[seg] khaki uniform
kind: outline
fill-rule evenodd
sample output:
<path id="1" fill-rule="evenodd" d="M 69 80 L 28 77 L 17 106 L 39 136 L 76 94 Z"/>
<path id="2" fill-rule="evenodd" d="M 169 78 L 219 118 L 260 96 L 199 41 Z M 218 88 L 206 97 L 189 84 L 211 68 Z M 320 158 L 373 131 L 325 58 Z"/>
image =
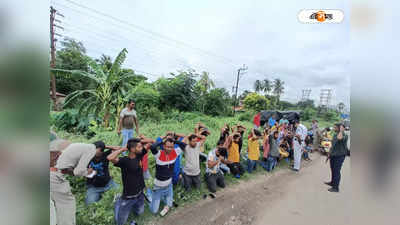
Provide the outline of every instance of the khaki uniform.
<path id="1" fill-rule="evenodd" d="M 53 201 L 55 208 L 57 221 L 57 225 L 75 225 L 76 223 L 75 217 L 76 209 L 75 197 L 73 195 L 69 183 L 64 174 L 60 172 L 63 169 L 74 168 L 73 172 L 75 176 L 87 176 L 87 167 L 91 159 L 95 156 L 96 150 L 95 146 L 92 144 L 75 143 L 70 145 L 64 150 L 62 152 L 58 159 L 55 167 L 59 171 L 50 171 L 50 200 Z"/>

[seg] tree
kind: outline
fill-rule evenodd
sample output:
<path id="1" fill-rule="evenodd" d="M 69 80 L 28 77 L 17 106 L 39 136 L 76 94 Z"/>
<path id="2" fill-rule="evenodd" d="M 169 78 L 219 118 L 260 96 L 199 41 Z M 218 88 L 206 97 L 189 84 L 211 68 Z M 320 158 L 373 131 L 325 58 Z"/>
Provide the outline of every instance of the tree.
<path id="1" fill-rule="evenodd" d="M 244 105 L 246 109 L 254 111 L 259 111 L 267 109 L 270 103 L 266 97 L 258 94 L 259 93 L 250 93 L 249 96 L 248 94 L 244 100 Z"/>
<path id="2" fill-rule="evenodd" d="M 314 100 L 309 99 L 304 101 L 300 101 L 297 103 L 297 107 L 304 108 L 310 107 L 311 108 L 315 108 L 314 101 Z"/>
<path id="3" fill-rule="evenodd" d="M 260 93 L 258 92 L 263 91 L 263 84 L 260 80 L 256 80 L 254 84 L 254 88 L 255 92 Z"/>
<path id="4" fill-rule="evenodd" d="M 196 88 L 198 88 L 200 96 L 201 106 L 201 110 L 204 114 L 205 106 L 205 100 L 204 98 L 211 88 L 215 87 L 215 85 L 211 78 L 209 77 L 209 73 L 204 71 L 201 76 L 199 80 L 196 84 Z"/>
<path id="5" fill-rule="evenodd" d="M 280 101 L 280 107 L 284 110 L 292 108 L 295 108 L 296 106 L 296 104 L 293 104 L 287 101 L 282 101 L 284 100 Z"/>
<path id="6" fill-rule="evenodd" d="M 270 91 L 271 93 L 272 87 L 271 83 L 268 79 L 264 79 L 263 82 L 263 90 L 266 95 L 269 95 Z"/>
<path id="7" fill-rule="evenodd" d="M 213 116 L 221 116 L 229 114 L 231 112 L 230 105 L 231 105 L 229 93 L 226 89 L 222 88 L 215 88 L 210 91 L 210 92 L 206 94 L 205 99 L 205 114 L 207 114 Z"/>
<path id="8" fill-rule="evenodd" d="M 71 76 L 72 73 L 60 71 L 63 70 L 78 70 L 88 72 L 89 68 L 88 62 L 90 59 L 86 54 L 86 50 L 82 43 L 75 40 L 67 37 L 61 43 L 62 48 L 56 52 L 56 63 L 55 68 L 60 69 L 55 75 L 56 77 L 56 83 L 57 91 L 64 94 L 69 94 L 76 90 L 80 90 L 88 87 L 92 85 L 91 80 L 85 77 Z"/>
<path id="9" fill-rule="evenodd" d="M 193 111 L 195 108 L 195 103 L 196 98 L 194 93 L 194 89 L 196 82 L 195 77 L 199 76 L 197 75 L 194 70 L 189 70 L 187 71 L 178 71 L 178 74 L 171 73 L 172 78 L 161 78 L 156 81 L 155 85 L 160 94 L 161 100 L 161 105 L 168 109 L 175 108 L 181 111 Z"/>
<path id="10" fill-rule="evenodd" d="M 123 109 L 124 100 L 123 96 L 125 96 L 127 89 L 131 87 L 129 83 L 130 79 L 136 76 L 135 74 L 122 69 L 121 67 L 126 58 L 127 50 L 124 48 L 115 59 L 110 69 L 110 70 L 103 71 L 103 66 L 98 64 L 94 60 L 90 59 L 88 60 L 89 72 L 78 70 L 62 70 L 56 69 L 56 71 L 70 73 L 72 77 L 84 77 L 90 79 L 95 84 L 94 88 L 88 88 L 81 90 L 77 90 L 69 94 L 66 99 L 65 105 L 73 104 L 78 102 L 79 112 L 85 114 L 94 113 L 96 116 L 103 115 L 104 126 L 108 127 L 112 111 L 116 116 L 115 120 L 117 120 L 119 112 Z"/>
<path id="11" fill-rule="evenodd" d="M 96 59 L 96 62 L 101 65 L 103 66 L 103 70 L 105 70 L 105 72 L 111 69 L 112 65 L 112 61 L 111 57 L 104 54 L 101 54 L 103 55 L 99 58 L 101 59 Z"/>
<path id="12" fill-rule="evenodd" d="M 253 92 L 246 90 L 245 91 L 244 90 L 240 96 L 239 95 L 239 100 L 244 100 L 247 95 Z"/>
<path id="13" fill-rule="evenodd" d="M 278 78 L 274 80 L 273 87 L 273 92 L 277 98 L 277 105 L 279 105 L 280 97 L 284 92 L 284 81 L 283 81 Z"/>

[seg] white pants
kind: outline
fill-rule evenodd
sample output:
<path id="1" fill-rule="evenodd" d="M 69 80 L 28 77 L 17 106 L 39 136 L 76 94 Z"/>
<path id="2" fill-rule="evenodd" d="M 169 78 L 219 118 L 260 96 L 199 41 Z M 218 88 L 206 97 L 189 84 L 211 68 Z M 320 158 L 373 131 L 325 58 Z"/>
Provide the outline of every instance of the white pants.
<path id="1" fill-rule="evenodd" d="M 293 152 L 294 160 L 294 169 L 295 169 L 299 170 L 301 165 L 302 151 L 302 145 L 296 140 L 298 139 L 294 139 L 293 142 L 294 154 Z"/>

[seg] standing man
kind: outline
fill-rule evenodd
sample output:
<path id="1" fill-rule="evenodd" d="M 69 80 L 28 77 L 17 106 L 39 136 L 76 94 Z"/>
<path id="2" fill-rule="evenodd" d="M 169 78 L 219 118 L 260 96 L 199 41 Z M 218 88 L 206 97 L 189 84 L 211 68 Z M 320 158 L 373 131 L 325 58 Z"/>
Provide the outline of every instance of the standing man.
<path id="1" fill-rule="evenodd" d="M 135 110 L 135 104 L 134 100 L 130 99 L 128 103 L 128 107 L 125 108 L 121 111 L 120 116 L 118 128 L 117 131 L 120 135 L 122 130 L 122 135 L 123 139 L 122 143 L 122 147 L 126 147 L 127 141 L 134 136 L 133 126 L 134 127 L 135 125 L 137 136 L 139 136 L 139 129 L 136 111 Z"/>
<path id="2" fill-rule="evenodd" d="M 292 169 L 293 170 L 297 172 L 300 170 L 301 162 L 302 155 L 303 149 L 305 146 L 304 142 L 307 135 L 307 128 L 302 124 L 301 124 L 299 120 L 296 120 L 295 123 L 295 128 L 296 130 L 295 135 L 293 139 L 294 161 L 294 165 Z"/>
<path id="3" fill-rule="evenodd" d="M 346 133 L 345 135 L 345 130 L 344 125 L 339 123 L 335 125 L 334 129 L 335 133 L 332 142 L 332 146 L 329 154 L 328 155 L 329 160 L 330 158 L 331 178 L 331 182 L 326 182 L 324 183 L 332 187 L 327 191 L 334 192 L 339 192 L 339 187 L 341 176 L 341 169 L 347 153 L 347 143 L 348 137 Z"/>
<path id="4" fill-rule="evenodd" d="M 75 215 L 76 211 L 76 207 L 75 198 L 71 191 L 71 188 L 67 179 L 66 180 L 66 175 L 77 176 L 87 176 L 93 173 L 93 168 L 87 168 L 89 163 L 97 152 L 101 152 L 106 148 L 105 144 L 101 141 L 96 142 L 93 144 L 76 143 L 70 144 L 65 141 L 60 141 L 59 146 L 68 146 L 60 154 L 54 167 L 50 167 L 50 198 L 54 203 L 56 211 L 57 225 L 75 225 L 76 223 Z"/>
<path id="5" fill-rule="evenodd" d="M 138 216 L 144 212 L 144 195 L 143 191 L 145 187 L 144 176 L 143 178 L 142 161 L 143 156 L 148 152 L 144 149 L 140 139 L 134 138 L 127 141 L 127 147 L 123 147 L 120 149 L 110 154 L 107 158 L 110 161 L 117 167 L 121 167 L 121 172 L 123 187 L 123 193 L 121 197 L 116 200 L 114 212 L 115 212 L 115 220 L 117 225 L 123 225 L 127 220 L 131 211 L 134 211 Z M 128 156 L 123 157 L 119 158 L 119 155 L 127 149 L 129 153 Z M 135 224 L 134 220 L 130 224 Z"/>
<path id="6" fill-rule="evenodd" d="M 317 120 L 313 120 L 312 122 L 312 126 L 313 138 L 312 151 L 314 151 L 318 152 L 319 146 L 320 144 L 321 132 L 318 125 L 318 121 Z"/>

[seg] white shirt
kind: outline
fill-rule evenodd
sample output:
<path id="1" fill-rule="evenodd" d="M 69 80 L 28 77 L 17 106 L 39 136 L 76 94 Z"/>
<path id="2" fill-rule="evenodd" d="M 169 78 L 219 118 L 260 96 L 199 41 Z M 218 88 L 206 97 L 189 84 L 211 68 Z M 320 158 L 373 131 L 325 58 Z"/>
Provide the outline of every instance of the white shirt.
<path id="1" fill-rule="evenodd" d="M 303 143 L 307 135 L 307 129 L 303 124 L 299 124 L 297 128 L 296 129 L 296 134 L 298 134 L 301 138 L 301 140 Z"/>

